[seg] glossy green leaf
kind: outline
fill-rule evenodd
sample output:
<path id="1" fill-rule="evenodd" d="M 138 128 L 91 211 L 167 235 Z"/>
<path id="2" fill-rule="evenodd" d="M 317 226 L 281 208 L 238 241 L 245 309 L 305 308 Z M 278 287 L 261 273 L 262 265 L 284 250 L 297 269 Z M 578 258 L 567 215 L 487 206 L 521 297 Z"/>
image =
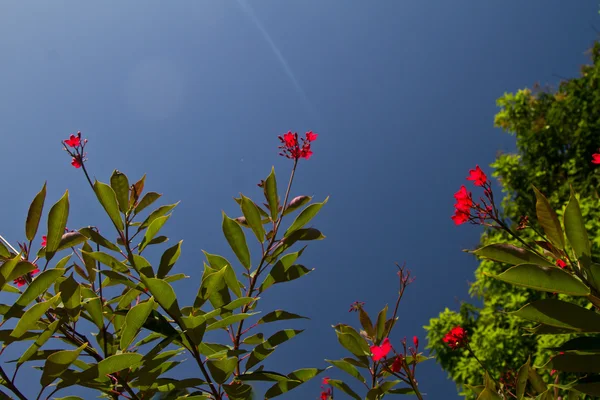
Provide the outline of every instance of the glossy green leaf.
<path id="1" fill-rule="evenodd" d="M 266 289 L 274 284 L 288 282 L 292 281 L 301 277 L 309 273 L 315 269 L 309 269 L 304 266 L 299 264 L 293 264 L 286 268 L 282 262 L 277 262 L 271 270 L 261 285 L 259 292 L 262 292 Z"/>
<path id="2" fill-rule="evenodd" d="M 25 260 L 20 260 L 9 275 L 8 280 L 11 281 L 17 278 L 25 275 L 30 272 L 35 271 L 33 270 L 38 269 L 37 265 Z"/>
<path id="3" fill-rule="evenodd" d="M 212 377 L 216 383 L 221 384 L 227 381 L 233 372 L 237 364 L 237 358 L 231 356 L 231 358 L 207 360 L 206 365 L 207 365 Z"/>
<path id="4" fill-rule="evenodd" d="M 295 388 L 301 384 L 306 382 L 313 378 L 325 370 L 326 369 L 306 368 L 304 369 L 300 369 L 288 374 L 289 381 L 280 381 L 273 386 L 269 388 L 265 394 L 265 398 L 268 399 L 276 397 L 282 394 L 286 393 Z"/>
<path id="5" fill-rule="evenodd" d="M 139 231 L 146 228 L 156 219 L 165 215 L 175 208 L 179 203 L 179 202 L 173 204 L 161 206 L 149 214 L 148 216 L 141 224 L 138 228 L 138 232 Z"/>
<path id="6" fill-rule="evenodd" d="M 222 229 L 226 239 L 234 253 L 242 265 L 248 270 L 250 269 L 251 265 L 250 254 L 244 233 L 242 229 L 234 220 L 230 218 L 223 212 Z"/>
<path id="7" fill-rule="evenodd" d="M 568 329 L 581 332 L 600 332 L 600 315 L 592 311 L 574 304 L 555 299 L 543 299 L 528 304 L 519 310 L 511 313 L 510 314 L 532 321 L 559 328 Z"/>
<path id="8" fill-rule="evenodd" d="M 262 343 L 264 340 L 264 334 L 262 333 L 257 333 L 255 334 L 250 336 L 243 339 L 242 343 L 249 345 L 256 345 Z"/>
<path id="9" fill-rule="evenodd" d="M 23 336 L 28 330 L 35 328 L 37 323 L 44 314 L 52 307 L 53 307 L 60 297 L 60 294 L 58 294 L 51 299 L 47 301 L 41 302 L 34 305 L 26 311 L 17 323 L 15 327 L 9 335 L 14 338 L 19 338 Z"/>
<path id="10" fill-rule="evenodd" d="M 193 344 L 197 346 L 202 342 L 207 325 L 205 316 L 201 315 L 202 316 L 195 316 L 183 317 L 183 321 L 185 328 L 187 336 Z"/>
<path id="11" fill-rule="evenodd" d="M 177 244 L 171 247 L 165 251 L 161 257 L 159 267 L 157 273 L 157 278 L 163 278 L 168 275 L 171 270 L 179 258 L 181 253 L 181 246 L 183 241 L 179 241 Z"/>
<path id="12" fill-rule="evenodd" d="M 600 338 L 598 337 L 588 336 L 590 337 L 577 337 L 570 340 L 557 347 L 551 349 L 558 352 L 574 351 L 573 350 L 584 352 L 600 352 Z"/>
<path id="13" fill-rule="evenodd" d="M 375 343 L 379 344 L 382 341 L 385 336 L 386 338 L 386 331 L 385 326 L 387 314 L 388 306 L 386 305 L 378 314 L 376 325 L 376 336 L 377 342 Z"/>
<path id="14" fill-rule="evenodd" d="M 162 196 L 161 194 L 154 192 L 147 192 L 142 198 L 137 205 L 134 210 L 134 214 L 136 215 L 143 211 L 146 208 L 152 204 Z"/>
<path id="15" fill-rule="evenodd" d="M 230 302 L 231 301 L 231 297 L 227 288 L 227 284 L 225 280 L 225 277 L 227 266 L 225 266 L 218 271 L 214 271 L 209 268 L 205 270 L 202 280 L 194 305 L 195 308 L 200 308 L 206 300 L 210 300 L 210 301 L 214 308 L 218 308 Z"/>
<path id="16" fill-rule="evenodd" d="M 529 250 L 520 248 L 509 244 L 499 243 L 488 245 L 472 252 L 477 256 L 512 265 L 524 264 L 524 263 L 550 267 L 556 267 L 553 263 L 546 259 L 537 255 Z"/>
<path id="17" fill-rule="evenodd" d="M 305 247 L 297 252 L 290 253 L 283 256 L 277 261 L 273 268 L 275 271 L 274 277 L 272 274 L 273 271 L 265 278 L 261 285 L 259 289 L 259 294 L 277 282 L 277 278 L 284 279 L 286 275 L 286 271 L 291 268 L 294 263 L 302 254 L 305 248 Z M 298 273 L 301 271 L 297 271 Z"/>
<path id="18" fill-rule="evenodd" d="M 124 325 L 122 329 L 120 343 L 120 349 L 124 351 L 128 349 L 129 345 L 132 343 L 154 308 L 155 303 L 152 297 L 149 300 L 138 304 L 131 308 L 127 313 Z"/>
<path id="19" fill-rule="evenodd" d="M 537 290 L 553 293 L 560 293 L 575 296 L 586 296 L 590 294 L 589 288 L 577 278 L 559 267 L 544 267 L 532 264 L 521 264 L 510 268 L 499 275 L 493 277 L 504 282 L 510 283 L 514 285 L 526 287 Z"/>
<path id="20" fill-rule="evenodd" d="M 276 347 L 303 332 L 303 330 L 286 329 L 277 332 L 271 336 L 265 341 L 254 348 L 247 360 L 245 367 L 247 370 L 260 363 L 274 351 Z"/>
<path id="21" fill-rule="evenodd" d="M 267 258 L 267 262 L 272 263 L 284 252 L 289 248 L 299 241 L 304 241 L 321 240 L 326 237 L 318 230 L 313 228 L 302 228 L 304 229 L 299 229 L 291 233 L 289 237 L 284 237 L 274 248 L 271 253 Z"/>
<path id="22" fill-rule="evenodd" d="M 227 266 L 224 273 L 224 278 L 226 283 L 229 288 L 236 296 L 240 297 L 242 296 L 241 291 L 240 284 L 236 276 L 235 271 L 228 260 L 221 256 L 208 253 L 206 251 L 202 251 L 206 257 L 207 261 L 212 268 L 219 270 L 226 266 Z"/>
<path id="23" fill-rule="evenodd" d="M 83 254 L 109 267 L 115 271 L 125 273 L 129 273 L 129 267 L 112 256 L 106 253 L 102 252 L 89 252 L 82 251 L 82 255 Z"/>
<path id="24" fill-rule="evenodd" d="M 517 400 L 522 400 L 524 396 L 528 380 L 529 371 L 530 365 L 530 358 L 528 358 L 527 362 L 521 366 L 518 372 L 516 382 L 516 393 Z"/>
<path id="25" fill-rule="evenodd" d="M 279 199 L 277 191 L 277 185 L 274 167 L 272 169 L 269 175 L 264 183 L 264 191 L 265 197 L 268 203 L 272 220 L 275 221 L 278 216 L 279 203 Z"/>
<path id="26" fill-rule="evenodd" d="M 114 170 L 111 176 L 110 181 L 110 185 L 116 196 L 119 208 L 121 212 L 126 213 L 129 209 L 129 182 L 127 176 L 118 170 Z"/>
<path id="27" fill-rule="evenodd" d="M 76 231 L 72 232 L 68 232 L 63 235 L 56 251 L 60 251 L 65 249 L 74 247 L 87 241 L 87 237 Z"/>
<path id="28" fill-rule="evenodd" d="M 238 314 L 234 314 L 220 320 L 212 324 L 208 325 L 206 330 L 209 331 L 226 327 L 249 317 L 257 313 L 240 313 Z"/>
<path id="29" fill-rule="evenodd" d="M 65 350 L 54 353 L 47 358 L 42 371 L 41 383 L 43 386 L 47 386 L 53 382 L 57 378 L 78 358 L 82 350 L 87 347 L 87 343 L 74 350 Z"/>
<path id="30" fill-rule="evenodd" d="M 46 195 L 46 182 L 38 194 L 36 195 L 29 208 L 26 220 L 26 224 L 25 228 L 26 236 L 29 241 L 33 240 L 37 232 L 42 213 Z"/>
<path id="31" fill-rule="evenodd" d="M 69 211 L 69 196 L 67 190 L 62 197 L 51 208 L 48 215 L 47 238 L 47 243 L 45 249 L 45 256 L 48 261 L 52 259 L 58 248 L 66 227 Z"/>
<path id="32" fill-rule="evenodd" d="M 10 281 L 10 277 L 12 276 L 13 271 L 17 265 L 21 260 L 21 256 L 20 254 L 4 262 L 0 266 L 0 289 L 4 288 L 7 281 Z"/>
<path id="33" fill-rule="evenodd" d="M 149 225 L 139 246 L 139 252 L 141 253 L 148 244 L 156 235 L 162 228 L 166 222 L 170 218 L 170 215 L 158 217 L 153 221 Z"/>
<path id="34" fill-rule="evenodd" d="M 99 297 L 94 297 L 96 298 L 91 298 L 83 302 L 83 306 L 90 316 L 95 325 L 100 329 L 104 329 L 103 318 L 103 314 L 102 305 L 101 301 Z"/>
<path id="35" fill-rule="evenodd" d="M 181 325 L 182 323 L 181 319 L 182 315 L 177 300 L 174 290 L 168 283 L 163 280 L 155 278 L 147 278 L 142 275 L 142 280 L 155 299 L 166 312 Z"/>
<path id="36" fill-rule="evenodd" d="M 83 382 L 101 377 L 120 371 L 131 368 L 139 364 L 142 360 L 143 356 L 138 353 L 123 353 L 121 354 L 113 355 L 104 359 L 97 364 L 82 372 L 77 374 L 79 382 Z"/>
<path id="37" fill-rule="evenodd" d="M 365 341 L 360 335 L 349 326 L 345 326 L 346 329 L 341 330 L 336 328 L 335 330 L 339 343 L 346 349 L 356 356 L 370 356 L 371 354 L 368 344 Z"/>
<path id="38" fill-rule="evenodd" d="M 254 233 L 257 239 L 260 243 L 264 242 L 265 238 L 265 231 L 263 225 L 262 220 L 258 206 L 250 199 L 241 194 L 241 209 L 248 224 Z"/>
<path id="39" fill-rule="evenodd" d="M 55 283 L 57 279 L 63 275 L 65 271 L 64 269 L 50 269 L 43 272 L 33 280 L 31 284 L 28 285 L 23 293 L 6 313 L 4 317 L 5 320 L 17 316 L 31 303 L 39 296 L 47 290 L 51 285 Z"/>
<path id="40" fill-rule="evenodd" d="M 309 318 L 296 314 L 288 312 L 284 310 L 275 310 L 270 312 L 258 320 L 257 324 L 269 323 L 283 320 L 300 319 L 309 319 Z"/>
<path id="41" fill-rule="evenodd" d="M 268 371 L 261 370 L 242 374 L 237 377 L 237 379 L 243 382 L 250 381 L 279 382 L 282 381 L 286 381 L 290 380 L 288 376 L 272 371 Z"/>
<path id="42" fill-rule="evenodd" d="M 11 256 L 9 251 L 2 241 L 0 241 L 0 258 L 10 258 L 10 256 Z"/>
<path id="43" fill-rule="evenodd" d="M 502 397 L 495 392 L 487 388 L 484 388 L 477 398 L 477 400 L 502 400 Z"/>
<path id="44" fill-rule="evenodd" d="M 20 357 L 17 362 L 18 365 L 22 364 L 30 359 L 54 334 L 58 329 L 61 322 L 60 320 L 55 320 L 39 335 L 35 341 Z"/>
<path id="45" fill-rule="evenodd" d="M 581 212 L 578 201 L 573 192 L 565 209 L 564 216 L 564 224 L 567 237 L 575 253 L 578 260 L 584 258 L 584 262 L 591 257 L 591 247 L 584 221 Z"/>
<path id="46" fill-rule="evenodd" d="M 93 186 L 97 197 L 107 214 L 117 229 L 121 231 L 125 228 L 119 212 L 119 207 L 116 194 L 112 188 L 108 185 L 98 181 L 95 181 Z"/>
<path id="47" fill-rule="evenodd" d="M 226 393 L 229 400 L 253 400 L 254 398 L 253 390 L 251 386 L 246 384 L 242 384 L 235 382 L 236 383 L 222 385 L 222 387 Z M 200 398 L 196 399 L 192 399 L 191 397 L 188 397 L 184 400 L 201 400 Z M 183 400 L 182 398 L 177 400 Z"/>
<path id="48" fill-rule="evenodd" d="M 316 216 L 322 207 L 322 206 L 326 204 L 328 200 L 328 196 L 322 203 L 316 203 L 312 204 L 307 207 L 298 215 L 290 226 L 283 235 L 287 237 L 293 232 L 301 228 L 302 228 Z"/>
<path id="49" fill-rule="evenodd" d="M 105 238 L 101 235 L 94 229 L 90 227 L 86 227 L 79 230 L 79 232 L 95 243 L 108 249 L 116 252 L 120 251 L 119 247 Z"/>
<path id="50" fill-rule="evenodd" d="M 345 383 L 342 381 L 333 379 L 329 379 L 329 385 L 330 385 L 340 390 L 349 396 L 356 400 L 361 400 L 361 397 L 355 392 Z"/>
<path id="51" fill-rule="evenodd" d="M 545 196 L 535 187 L 533 187 L 536 198 L 536 211 L 539 223 L 542 227 L 547 237 L 554 246 L 562 250 L 565 248 L 565 242 L 563 230 L 556 214 Z"/>
<path id="52" fill-rule="evenodd" d="M 365 377 L 363 377 L 355 366 L 344 360 L 324 360 L 333 365 L 339 369 L 345 372 L 356 379 L 364 383 L 366 383 Z"/>

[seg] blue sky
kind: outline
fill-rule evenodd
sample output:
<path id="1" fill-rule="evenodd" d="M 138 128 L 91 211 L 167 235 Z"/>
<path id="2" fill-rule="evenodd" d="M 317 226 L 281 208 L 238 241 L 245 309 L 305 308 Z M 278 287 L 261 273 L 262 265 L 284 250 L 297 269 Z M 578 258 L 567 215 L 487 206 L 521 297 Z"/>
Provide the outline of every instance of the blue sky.
<path id="1" fill-rule="evenodd" d="M 316 270 L 302 280 L 277 287 L 263 297 L 262 309 L 284 308 L 312 319 L 295 325 L 307 331 L 279 349 L 268 359 L 269 368 L 288 372 L 299 367 L 324 367 L 325 360 L 344 356 L 330 325 L 342 322 L 356 324 L 356 315 L 347 312 L 350 303 L 361 299 L 372 314 L 396 298 L 395 262 L 406 262 L 417 279 L 404 298 L 395 339 L 416 334 L 424 340 L 423 324 L 446 307 L 455 308 L 465 298 L 477 262 L 460 250 L 476 246 L 480 230 L 470 226 L 455 227 L 451 220 L 453 195 L 475 163 L 486 167 L 499 151 L 512 151 L 515 139 L 492 126 L 498 96 L 539 82 L 555 84 L 563 77 L 576 76 L 599 26 L 597 2 L 528 1 L 482 2 L 465 1 L 228 1 L 35 2 L 2 4 L 0 15 L 0 94 L 0 130 L 4 146 L 0 166 L 4 172 L 0 234 L 15 242 L 23 238 L 23 225 L 29 203 L 46 179 L 50 205 L 68 188 L 71 192 L 70 228 L 96 224 L 109 227 L 81 174 L 70 166 L 59 141 L 80 129 L 88 140 L 89 169 L 99 180 L 106 181 L 115 167 L 134 180 L 147 172 L 147 189 L 163 193 L 163 205 L 182 200 L 165 231 L 172 243 L 184 239 L 183 255 L 176 268 L 192 277 L 176 286 L 182 304 L 192 303 L 202 271 L 200 249 L 234 258 L 221 234 L 221 209 L 234 216 L 240 212 L 231 198 L 240 192 L 259 201 L 262 192 L 256 186 L 274 164 L 281 184 L 289 173 L 290 161 L 277 156 L 277 136 L 289 130 L 319 132 L 312 160 L 301 163 L 292 195 L 313 194 L 316 200 L 331 198 L 314 223 L 328 238 L 310 245 L 302 263 Z M 454 385 L 432 360 L 418 369 L 419 384 L 430 399 L 457 399 Z M 320 383 L 316 380 L 289 394 L 292 399 L 317 398 Z M 26 384 L 28 369 L 23 369 L 17 383 Z"/>

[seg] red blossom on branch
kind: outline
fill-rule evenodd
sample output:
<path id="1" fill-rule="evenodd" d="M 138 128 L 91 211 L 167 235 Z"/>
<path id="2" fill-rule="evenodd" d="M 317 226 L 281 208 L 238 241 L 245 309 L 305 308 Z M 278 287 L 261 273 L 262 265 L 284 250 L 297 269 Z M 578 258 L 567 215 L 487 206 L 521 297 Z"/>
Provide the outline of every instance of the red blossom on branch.
<path id="1" fill-rule="evenodd" d="M 469 171 L 470 176 L 465 179 L 472 181 L 474 181 L 475 186 L 484 186 L 487 182 L 487 178 L 485 174 L 477 164 L 476 168 Z"/>
<path id="2" fill-rule="evenodd" d="M 71 165 L 76 168 L 78 169 L 79 168 L 82 166 L 82 161 L 80 157 L 76 156 L 77 157 L 72 157 Z"/>
<path id="3" fill-rule="evenodd" d="M 63 140 L 64 150 L 68 152 L 71 157 L 71 165 L 75 168 L 81 168 L 84 162 L 87 161 L 86 157 L 86 153 L 84 153 L 84 148 L 87 143 L 87 139 L 81 140 L 81 131 L 77 131 L 77 135 L 70 135 L 69 139 Z"/>
<path id="4" fill-rule="evenodd" d="M 447 343 L 450 348 L 454 350 L 454 349 L 462 347 L 467 344 L 468 340 L 467 332 L 460 326 L 456 326 L 449 331 L 443 338 L 443 342 Z"/>
<path id="5" fill-rule="evenodd" d="M 26 275 L 24 275 L 14 279 L 14 283 L 19 287 L 21 287 L 28 283 L 27 282 Z M 32 271 L 30 273 L 32 278 L 35 274 L 36 274 L 40 272 L 36 265 L 34 264 L 37 267 Z"/>
<path id="6" fill-rule="evenodd" d="M 594 164 L 600 164 L 600 154 L 596 153 L 594 153 L 593 155 L 592 153 L 592 158 L 591 162 Z"/>
<path id="7" fill-rule="evenodd" d="M 65 140 L 64 143 L 70 147 L 74 148 L 80 146 L 81 142 L 81 132 L 78 132 L 76 136 L 72 134 L 70 135 L 69 139 Z"/>
<path id="8" fill-rule="evenodd" d="M 391 371 L 397 373 L 402 369 L 404 359 L 402 355 L 397 355 L 394 360 L 390 367 Z"/>
<path id="9" fill-rule="evenodd" d="M 370 347 L 371 352 L 373 355 L 372 357 L 374 361 L 378 361 L 381 359 L 386 357 L 388 353 L 392 350 L 392 347 L 388 338 L 385 338 L 382 342 L 380 346 L 378 346 L 374 345 Z"/>
<path id="10" fill-rule="evenodd" d="M 317 139 L 318 135 L 310 131 L 305 134 L 305 138 L 298 138 L 298 134 L 290 132 L 278 137 L 282 144 L 279 148 L 281 151 L 280 155 L 288 158 L 297 160 L 300 158 L 308 159 L 312 156 L 311 143 Z"/>
<path id="11" fill-rule="evenodd" d="M 43 235 L 45 236 L 42 236 L 41 246 L 44 247 L 46 247 L 47 243 L 47 236 Z"/>
<path id="12" fill-rule="evenodd" d="M 567 267 L 567 266 L 566 262 L 561 259 L 559 259 L 556 261 L 556 265 L 561 268 L 563 269 Z"/>
<path id="13" fill-rule="evenodd" d="M 332 393 L 332 389 L 330 388 L 326 389 L 328 390 L 323 390 L 320 395 L 320 400 L 327 400 L 331 397 Z"/>

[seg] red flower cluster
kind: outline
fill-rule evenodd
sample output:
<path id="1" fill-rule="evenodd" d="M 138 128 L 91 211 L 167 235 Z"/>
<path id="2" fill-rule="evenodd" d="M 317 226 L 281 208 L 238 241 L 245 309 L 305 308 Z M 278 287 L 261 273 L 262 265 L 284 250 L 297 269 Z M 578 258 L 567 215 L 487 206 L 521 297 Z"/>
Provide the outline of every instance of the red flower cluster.
<path id="1" fill-rule="evenodd" d="M 472 194 L 467 190 L 465 186 L 461 186 L 460 190 L 454 194 L 456 201 L 455 206 L 455 212 L 452 219 L 456 225 L 460 225 L 466 222 L 477 223 L 489 225 L 488 220 L 497 221 L 491 185 L 485 174 L 477 164 L 476 168 L 469 171 L 469 175 L 466 179 L 473 182 L 475 186 L 483 187 L 485 198 L 481 197 L 481 203 L 473 203 Z"/>
<path id="2" fill-rule="evenodd" d="M 332 387 L 330 387 L 326 389 L 324 387 L 325 385 L 329 385 L 329 379 L 330 378 L 326 377 L 322 379 L 322 384 L 321 388 L 322 390 L 320 396 L 320 400 L 328 400 L 333 398 L 333 391 Z"/>
<path id="3" fill-rule="evenodd" d="M 309 159 L 313 153 L 311 149 L 311 143 L 317 139 L 318 135 L 310 131 L 305 133 L 305 138 L 298 139 L 298 134 L 290 132 L 278 137 L 282 144 L 279 149 L 283 150 L 280 155 L 288 158 L 297 160 L 301 158 Z"/>
<path id="4" fill-rule="evenodd" d="M 392 347 L 388 338 L 385 338 L 382 342 L 380 346 L 378 346 L 374 345 L 370 347 L 371 352 L 373 355 L 372 357 L 374 361 L 378 361 L 386 357 L 388 353 L 392 350 Z"/>
<path id="5" fill-rule="evenodd" d="M 449 331 L 443 338 L 443 342 L 447 343 L 450 348 L 454 350 L 454 349 L 462 347 L 466 345 L 468 341 L 467 332 L 460 326 L 456 326 Z"/>
<path id="6" fill-rule="evenodd" d="M 596 153 L 594 153 L 593 155 L 592 153 L 592 158 L 591 162 L 594 164 L 600 164 L 600 154 Z"/>
<path id="7" fill-rule="evenodd" d="M 27 282 L 25 275 L 14 279 L 14 283 L 19 287 L 20 287 L 24 286 Z M 36 265 L 34 264 L 36 267 L 34 270 L 30 272 L 32 278 L 35 274 L 36 274 L 40 272 Z"/>
<path id="8" fill-rule="evenodd" d="M 76 135 L 71 134 L 69 139 L 63 140 L 64 150 L 66 150 L 72 158 L 71 165 L 76 168 L 80 168 L 86 160 L 85 157 L 86 155 L 83 151 L 85 146 L 87 142 L 87 139 L 81 140 L 81 133 L 79 130 Z"/>

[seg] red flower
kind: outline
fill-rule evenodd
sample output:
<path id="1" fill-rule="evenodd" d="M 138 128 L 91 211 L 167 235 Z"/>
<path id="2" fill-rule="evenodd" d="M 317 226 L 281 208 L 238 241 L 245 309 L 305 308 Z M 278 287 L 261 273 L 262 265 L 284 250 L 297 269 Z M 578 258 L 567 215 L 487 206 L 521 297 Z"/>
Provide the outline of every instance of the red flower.
<path id="1" fill-rule="evenodd" d="M 414 336 L 413 338 L 413 342 L 415 346 L 415 348 L 418 348 L 419 342 L 419 340 L 417 336 Z"/>
<path id="2" fill-rule="evenodd" d="M 403 357 L 402 355 L 398 355 L 394 360 L 390 368 L 392 372 L 398 373 L 401 369 L 403 365 Z"/>
<path id="3" fill-rule="evenodd" d="M 487 182 L 487 178 L 485 174 L 480 168 L 477 164 L 475 171 L 474 169 L 469 171 L 470 176 L 465 179 L 473 181 L 476 186 L 484 186 Z"/>
<path id="4" fill-rule="evenodd" d="M 71 147 L 76 147 L 80 146 L 81 142 L 80 138 L 81 136 L 81 132 L 78 132 L 76 136 L 72 134 L 71 133 L 70 138 L 64 141 L 65 144 Z"/>
<path id="5" fill-rule="evenodd" d="M 316 134 L 311 131 L 307 132 L 306 133 L 306 140 L 310 142 L 311 142 L 317 139 L 318 135 L 319 134 Z"/>
<path id="6" fill-rule="evenodd" d="M 47 245 L 47 236 L 43 235 L 45 236 L 42 236 L 41 246 L 44 247 Z"/>
<path id="7" fill-rule="evenodd" d="M 563 269 L 567 267 L 567 266 L 566 262 L 561 259 L 559 259 L 556 261 L 556 265 Z"/>
<path id="8" fill-rule="evenodd" d="M 467 337 L 467 333 L 461 326 L 457 326 L 453 328 L 444 336 L 443 341 L 448 344 L 451 349 L 454 349 L 462 347 L 466 344 L 468 339 Z"/>
<path id="9" fill-rule="evenodd" d="M 382 342 L 380 346 L 378 346 L 374 345 L 370 347 L 370 349 L 373 355 L 373 360 L 376 361 L 386 357 L 389 352 L 391 351 L 392 347 L 390 343 L 388 338 L 385 338 Z"/>
<path id="10" fill-rule="evenodd" d="M 71 165 L 76 168 L 80 168 L 82 165 L 82 163 L 80 157 L 73 157 L 72 160 Z"/>
<path id="11" fill-rule="evenodd" d="M 600 154 L 596 153 L 595 152 L 592 156 L 592 158 L 591 162 L 594 164 L 600 164 Z"/>
<path id="12" fill-rule="evenodd" d="M 288 133 L 284 134 L 283 138 L 283 142 L 284 142 L 286 147 L 293 147 L 297 145 L 297 136 L 290 131 Z"/>
<path id="13" fill-rule="evenodd" d="M 328 400 L 332 394 L 332 390 L 333 389 L 329 388 L 326 390 L 322 391 L 320 396 L 320 400 Z"/>
<path id="14" fill-rule="evenodd" d="M 282 144 L 279 148 L 283 151 L 279 155 L 292 159 L 298 160 L 300 158 L 309 159 L 313 153 L 311 149 L 311 142 L 315 140 L 319 136 L 311 131 L 306 133 L 306 138 L 301 138 L 299 142 L 297 133 L 290 132 L 278 137 Z"/>
<path id="15" fill-rule="evenodd" d="M 14 283 L 19 287 L 20 287 L 24 286 L 27 282 L 25 275 L 14 279 Z M 32 277 L 36 274 L 40 272 L 36 265 L 36 268 L 32 271 L 30 273 Z"/>
<path id="16" fill-rule="evenodd" d="M 322 380 L 322 385 L 328 385 L 329 383 L 329 379 L 331 378 L 327 377 L 324 377 Z"/>
<path id="17" fill-rule="evenodd" d="M 455 215 L 451 217 L 457 226 L 461 224 L 469 221 L 470 213 L 471 208 L 473 203 L 472 199 L 471 194 L 464 185 L 453 195 L 456 200 L 455 206 Z"/>

